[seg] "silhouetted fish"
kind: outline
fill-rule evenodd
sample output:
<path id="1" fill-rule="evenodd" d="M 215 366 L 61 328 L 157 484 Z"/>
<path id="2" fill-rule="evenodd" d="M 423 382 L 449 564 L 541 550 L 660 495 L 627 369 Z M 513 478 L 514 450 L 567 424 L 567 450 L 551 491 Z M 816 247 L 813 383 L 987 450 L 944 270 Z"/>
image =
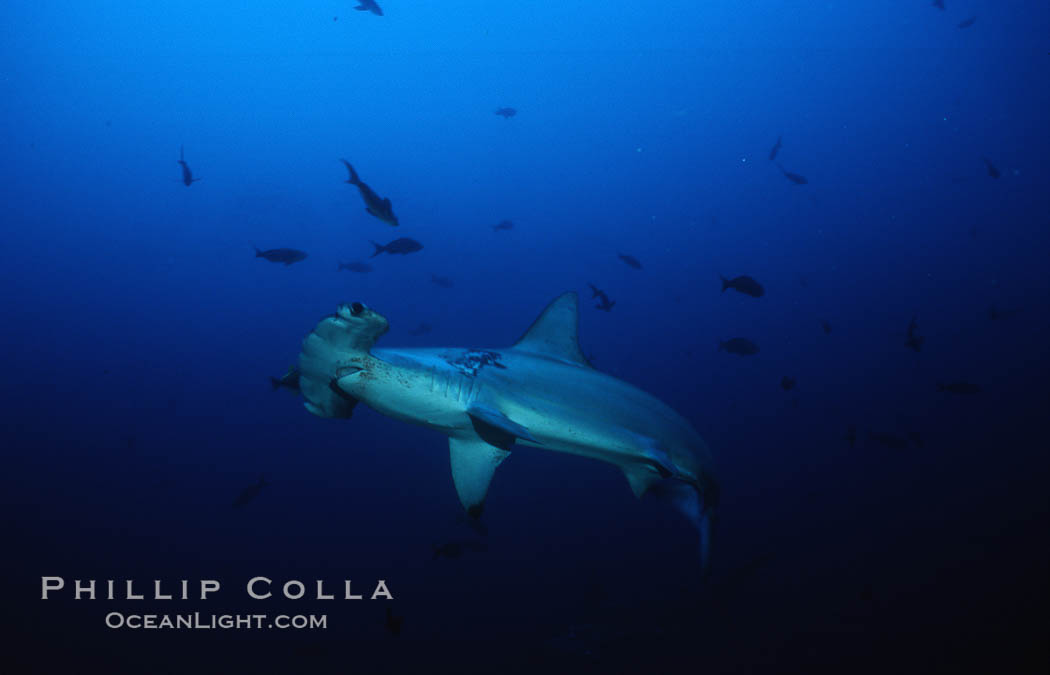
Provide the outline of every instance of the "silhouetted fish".
<path id="1" fill-rule="evenodd" d="M 339 263 L 338 266 L 337 271 L 347 270 L 352 272 L 361 273 L 370 273 L 374 268 L 369 264 L 355 261 L 348 263 Z"/>
<path id="2" fill-rule="evenodd" d="M 474 540 L 460 540 L 456 541 L 452 541 L 442 544 L 433 544 L 433 560 L 443 556 L 452 559 L 458 559 L 464 552 L 477 553 L 487 551 L 487 545 L 484 541 Z"/>
<path id="3" fill-rule="evenodd" d="M 908 439 L 912 441 L 916 446 L 920 448 L 924 447 L 924 441 L 922 435 L 916 431 L 912 431 L 907 434 Z"/>
<path id="4" fill-rule="evenodd" d="M 299 250 L 287 248 L 278 248 L 264 251 L 255 246 L 256 258 L 263 258 L 268 261 L 276 263 L 282 263 L 287 266 L 303 260 L 307 258 L 307 253 Z"/>
<path id="5" fill-rule="evenodd" d="M 857 431 L 855 425 L 848 425 L 846 437 L 844 437 L 847 441 L 851 449 L 855 447 L 855 445 L 857 438 Z"/>
<path id="6" fill-rule="evenodd" d="M 259 482 L 246 488 L 245 488 L 233 503 L 233 507 L 242 507 L 256 498 L 263 487 L 269 484 L 265 481 L 265 476 L 260 476 Z"/>
<path id="7" fill-rule="evenodd" d="M 759 352 L 759 348 L 757 344 L 745 338 L 738 337 L 725 341 L 719 341 L 719 350 L 724 350 L 730 353 L 743 356 L 748 355 L 753 355 Z"/>
<path id="8" fill-rule="evenodd" d="M 517 113 L 516 109 L 509 107 L 503 107 L 495 109 L 495 115 L 502 116 L 506 119 L 508 119 L 516 115 Z"/>
<path id="9" fill-rule="evenodd" d="M 606 293 L 592 284 L 588 284 L 592 291 L 592 298 L 598 298 L 598 304 L 595 305 L 595 308 L 602 311 L 611 311 L 612 307 L 616 304 L 615 301 L 610 301 Z"/>
<path id="10" fill-rule="evenodd" d="M 769 154 L 769 160 L 775 160 L 778 153 L 782 146 L 782 137 L 778 137 L 776 142 L 772 148 Z"/>
<path id="11" fill-rule="evenodd" d="M 178 161 L 181 167 L 182 173 L 182 181 L 186 186 L 190 186 L 192 183 L 201 180 L 198 178 L 194 178 L 190 169 L 184 159 L 183 146 L 180 145 L 180 158 Z"/>
<path id="12" fill-rule="evenodd" d="M 824 333 L 829 335 L 832 331 L 832 327 L 830 323 L 826 320 L 822 320 L 821 325 Z"/>
<path id="13" fill-rule="evenodd" d="M 728 289 L 732 289 L 749 296 L 756 297 L 762 297 L 764 294 L 764 289 L 760 283 L 748 276 L 739 276 L 730 280 L 720 275 L 722 286 L 722 292 Z"/>
<path id="14" fill-rule="evenodd" d="M 285 388 L 296 393 L 300 392 L 299 380 L 301 374 L 295 366 L 291 366 L 286 374 L 280 378 L 270 377 L 271 385 L 274 392 L 281 388 Z"/>
<path id="15" fill-rule="evenodd" d="M 385 245 L 381 245 L 373 241 L 371 243 L 376 249 L 371 257 L 374 257 L 382 253 L 406 255 L 423 249 L 423 245 L 417 241 L 409 238 L 398 238 Z"/>
<path id="16" fill-rule="evenodd" d="M 976 21 L 977 16 L 972 16 L 962 21 L 958 24 L 958 28 L 967 28 L 973 25 Z"/>
<path id="17" fill-rule="evenodd" d="M 990 177 L 994 179 L 998 179 L 1001 175 L 1000 171 L 992 164 L 988 158 L 982 157 L 983 162 L 985 163 L 987 172 Z"/>
<path id="18" fill-rule="evenodd" d="M 937 390 L 941 392 L 947 392 L 961 394 L 975 394 L 981 391 L 981 386 L 965 381 L 956 381 L 947 383 L 937 382 Z"/>
<path id="19" fill-rule="evenodd" d="M 907 331 L 907 338 L 905 345 L 917 352 L 920 352 L 925 338 L 926 337 L 917 335 L 917 317 L 913 316 L 909 324 Z"/>
<path id="20" fill-rule="evenodd" d="M 802 175 L 790 172 L 784 169 L 778 162 L 777 166 L 782 172 L 785 177 L 795 185 L 803 185 L 808 184 L 808 180 Z"/>
<path id="21" fill-rule="evenodd" d="M 368 11 L 376 15 L 383 16 L 383 12 L 375 0 L 357 0 L 360 4 L 354 7 L 355 10 L 360 11 Z"/>
<path id="22" fill-rule="evenodd" d="M 398 226 L 399 222 L 393 212 L 391 203 L 389 198 L 380 198 L 368 185 L 361 181 L 351 164 L 346 159 L 341 159 L 350 174 L 346 182 L 357 187 L 364 201 L 366 212 L 380 220 L 392 226 Z"/>
<path id="23" fill-rule="evenodd" d="M 1002 310 L 997 309 L 995 305 L 991 305 L 987 311 L 989 319 L 993 320 L 1006 319 L 1016 315 L 1021 311 L 1020 309 Z"/>
<path id="24" fill-rule="evenodd" d="M 514 226 L 513 222 L 505 219 L 492 226 L 493 231 L 511 230 Z"/>
<path id="25" fill-rule="evenodd" d="M 932 5 L 937 8 L 941 10 L 945 10 L 944 0 L 932 0 Z"/>
<path id="26" fill-rule="evenodd" d="M 394 615 L 391 607 L 387 606 L 386 611 L 385 625 L 388 631 L 395 637 L 399 636 L 400 634 L 403 621 L 403 617 L 398 617 Z"/>
<path id="27" fill-rule="evenodd" d="M 618 253 L 618 257 L 626 264 L 631 267 L 635 269 L 642 269 L 642 265 L 638 259 L 628 254 Z"/>
<path id="28" fill-rule="evenodd" d="M 781 382 L 781 386 L 783 390 L 788 391 L 792 389 L 796 386 L 796 379 L 788 376 L 783 376 Z"/>
<path id="29" fill-rule="evenodd" d="M 886 447 L 894 449 L 906 449 L 910 441 L 906 438 L 895 434 L 883 432 L 868 431 L 868 438 Z"/>
<path id="30" fill-rule="evenodd" d="M 417 327 L 408 331 L 410 335 L 415 336 L 422 335 L 428 333 L 432 330 L 432 326 L 422 321 Z"/>
<path id="31" fill-rule="evenodd" d="M 456 520 L 457 523 L 464 524 L 481 537 L 488 537 L 488 529 L 478 516 L 472 515 L 464 510 L 459 510 Z"/>
<path id="32" fill-rule="evenodd" d="M 432 274 L 431 280 L 433 284 L 443 288 L 452 288 L 454 284 L 450 278 L 436 275 Z"/>

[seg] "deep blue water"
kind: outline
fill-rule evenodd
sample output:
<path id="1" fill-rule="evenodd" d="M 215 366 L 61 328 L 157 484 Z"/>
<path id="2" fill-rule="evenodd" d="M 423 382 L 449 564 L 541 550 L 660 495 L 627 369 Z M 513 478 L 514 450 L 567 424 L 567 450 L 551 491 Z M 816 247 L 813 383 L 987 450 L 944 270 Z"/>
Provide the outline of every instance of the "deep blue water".
<path id="1" fill-rule="evenodd" d="M 0 8 L 0 100 L 4 402 L 0 488 L 3 498 L 5 672 L 1047 672 L 1050 495 L 1046 434 L 1049 400 L 1050 6 L 978 0 L 883 2 L 427 2 L 380 0 L 385 16 L 352 10 L 354 3 L 9 1 Z M 509 346 L 552 298 L 569 289 L 581 293 L 580 343 L 596 367 L 656 395 L 688 418 L 713 450 L 722 494 L 710 577 L 701 577 L 692 528 L 661 502 L 635 499 L 615 466 L 522 447 L 498 470 L 485 505 L 483 540 L 462 522 L 443 435 L 358 408 L 352 421 L 321 420 L 305 412 L 301 397 L 268 384 L 296 361 L 301 339 L 340 302 L 363 301 L 391 320 L 381 346 Z M 139 631 L 106 629 L 108 611 L 328 614 L 326 631 Z M 222 580 L 223 592 L 207 602 L 40 600 L 40 579 Z M 350 580 L 365 593 L 385 578 L 394 601 L 250 601 L 243 584 L 256 574 L 284 580 Z M 368 215 L 339 158 L 395 207 L 398 229 Z M 422 252 L 369 259 L 373 245 L 404 235 L 424 243 Z M 751 275 L 766 288 L 761 299 L 720 290 L 719 276 Z M 306 250 L 308 259 L 287 267 L 256 258 L 253 247 Z M 481 539 L 486 550 L 433 560 L 433 544 Z M 754 340 L 760 353 L 740 357 L 717 348 L 732 336 Z M 915 435 L 903 449 L 878 444 L 868 432 Z M 263 474 L 270 483 L 242 508 L 230 504 Z M 609 313 L 593 309 L 588 282 L 617 302 Z M 793 185 L 767 156 L 780 136 L 779 163 L 809 183 Z M 978 384 L 972 395 L 938 391 L 938 381 Z M 397 638 L 383 624 L 387 605 L 405 621 Z M 912 317 L 924 341 L 918 353 L 905 345 Z M 199 183 L 180 183 L 179 146 Z M 353 259 L 372 263 L 368 275 L 336 270 Z M 616 254 L 635 255 L 643 269 L 627 267 Z"/>

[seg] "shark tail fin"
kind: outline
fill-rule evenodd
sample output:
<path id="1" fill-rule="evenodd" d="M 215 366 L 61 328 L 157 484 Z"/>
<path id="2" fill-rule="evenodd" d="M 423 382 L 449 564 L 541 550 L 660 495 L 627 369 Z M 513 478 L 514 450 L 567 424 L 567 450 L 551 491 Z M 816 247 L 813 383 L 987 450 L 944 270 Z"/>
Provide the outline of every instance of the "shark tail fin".
<path id="1" fill-rule="evenodd" d="M 375 257 L 381 253 L 385 250 L 385 246 L 377 243 L 373 241 L 370 241 L 375 248 L 375 252 L 369 257 Z"/>
<path id="2" fill-rule="evenodd" d="M 281 381 L 277 378 L 270 376 L 270 380 L 273 391 L 277 391 L 281 385 Z"/>
<path id="3" fill-rule="evenodd" d="M 722 284 L 721 291 L 723 292 L 730 287 L 730 281 L 723 276 L 719 275 Z"/>
<path id="4" fill-rule="evenodd" d="M 184 146 L 180 144 L 180 162 L 184 161 Z"/>
<path id="5" fill-rule="evenodd" d="M 649 493 L 672 504 L 693 524 L 698 536 L 698 553 L 702 574 L 706 577 L 710 571 L 711 548 L 714 523 L 715 509 L 694 485 L 675 479 L 665 479 L 651 486 Z"/>
<path id="6" fill-rule="evenodd" d="M 255 251 L 255 257 L 261 257 L 263 256 L 263 252 L 257 246 L 253 245 L 253 247 Z"/>

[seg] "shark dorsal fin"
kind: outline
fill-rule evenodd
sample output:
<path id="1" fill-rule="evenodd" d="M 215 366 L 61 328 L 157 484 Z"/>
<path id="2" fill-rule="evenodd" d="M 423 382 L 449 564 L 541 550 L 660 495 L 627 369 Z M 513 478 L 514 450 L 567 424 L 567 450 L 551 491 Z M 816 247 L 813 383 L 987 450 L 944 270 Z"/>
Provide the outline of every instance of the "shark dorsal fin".
<path id="1" fill-rule="evenodd" d="M 514 346 L 515 349 L 583 366 L 589 366 L 579 346 L 578 339 L 578 295 L 571 291 L 560 296 L 551 302 Z"/>

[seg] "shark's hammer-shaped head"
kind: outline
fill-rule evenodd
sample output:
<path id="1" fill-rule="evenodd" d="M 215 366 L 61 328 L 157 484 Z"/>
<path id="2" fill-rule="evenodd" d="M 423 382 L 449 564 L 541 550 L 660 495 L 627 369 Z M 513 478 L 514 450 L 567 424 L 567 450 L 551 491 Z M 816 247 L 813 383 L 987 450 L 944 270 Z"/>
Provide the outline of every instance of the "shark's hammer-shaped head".
<path id="1" fill-rule="evenodd" d="M 335 314 L 324 318 L 304 340 L 299 358 L 300 386 L 306 400 L 305 407 L 315 415 L 332 418 L 349 418 L 357 401 L 346 389 L 347 378 L 365 380 L 375 360 L 368 353 L 377 339 L 388 330 L 388 322 L 385 317 L 358 301 L 340 305 Z M 341 379 L 345 382 L 343 388 L 337 384 Z"/>

